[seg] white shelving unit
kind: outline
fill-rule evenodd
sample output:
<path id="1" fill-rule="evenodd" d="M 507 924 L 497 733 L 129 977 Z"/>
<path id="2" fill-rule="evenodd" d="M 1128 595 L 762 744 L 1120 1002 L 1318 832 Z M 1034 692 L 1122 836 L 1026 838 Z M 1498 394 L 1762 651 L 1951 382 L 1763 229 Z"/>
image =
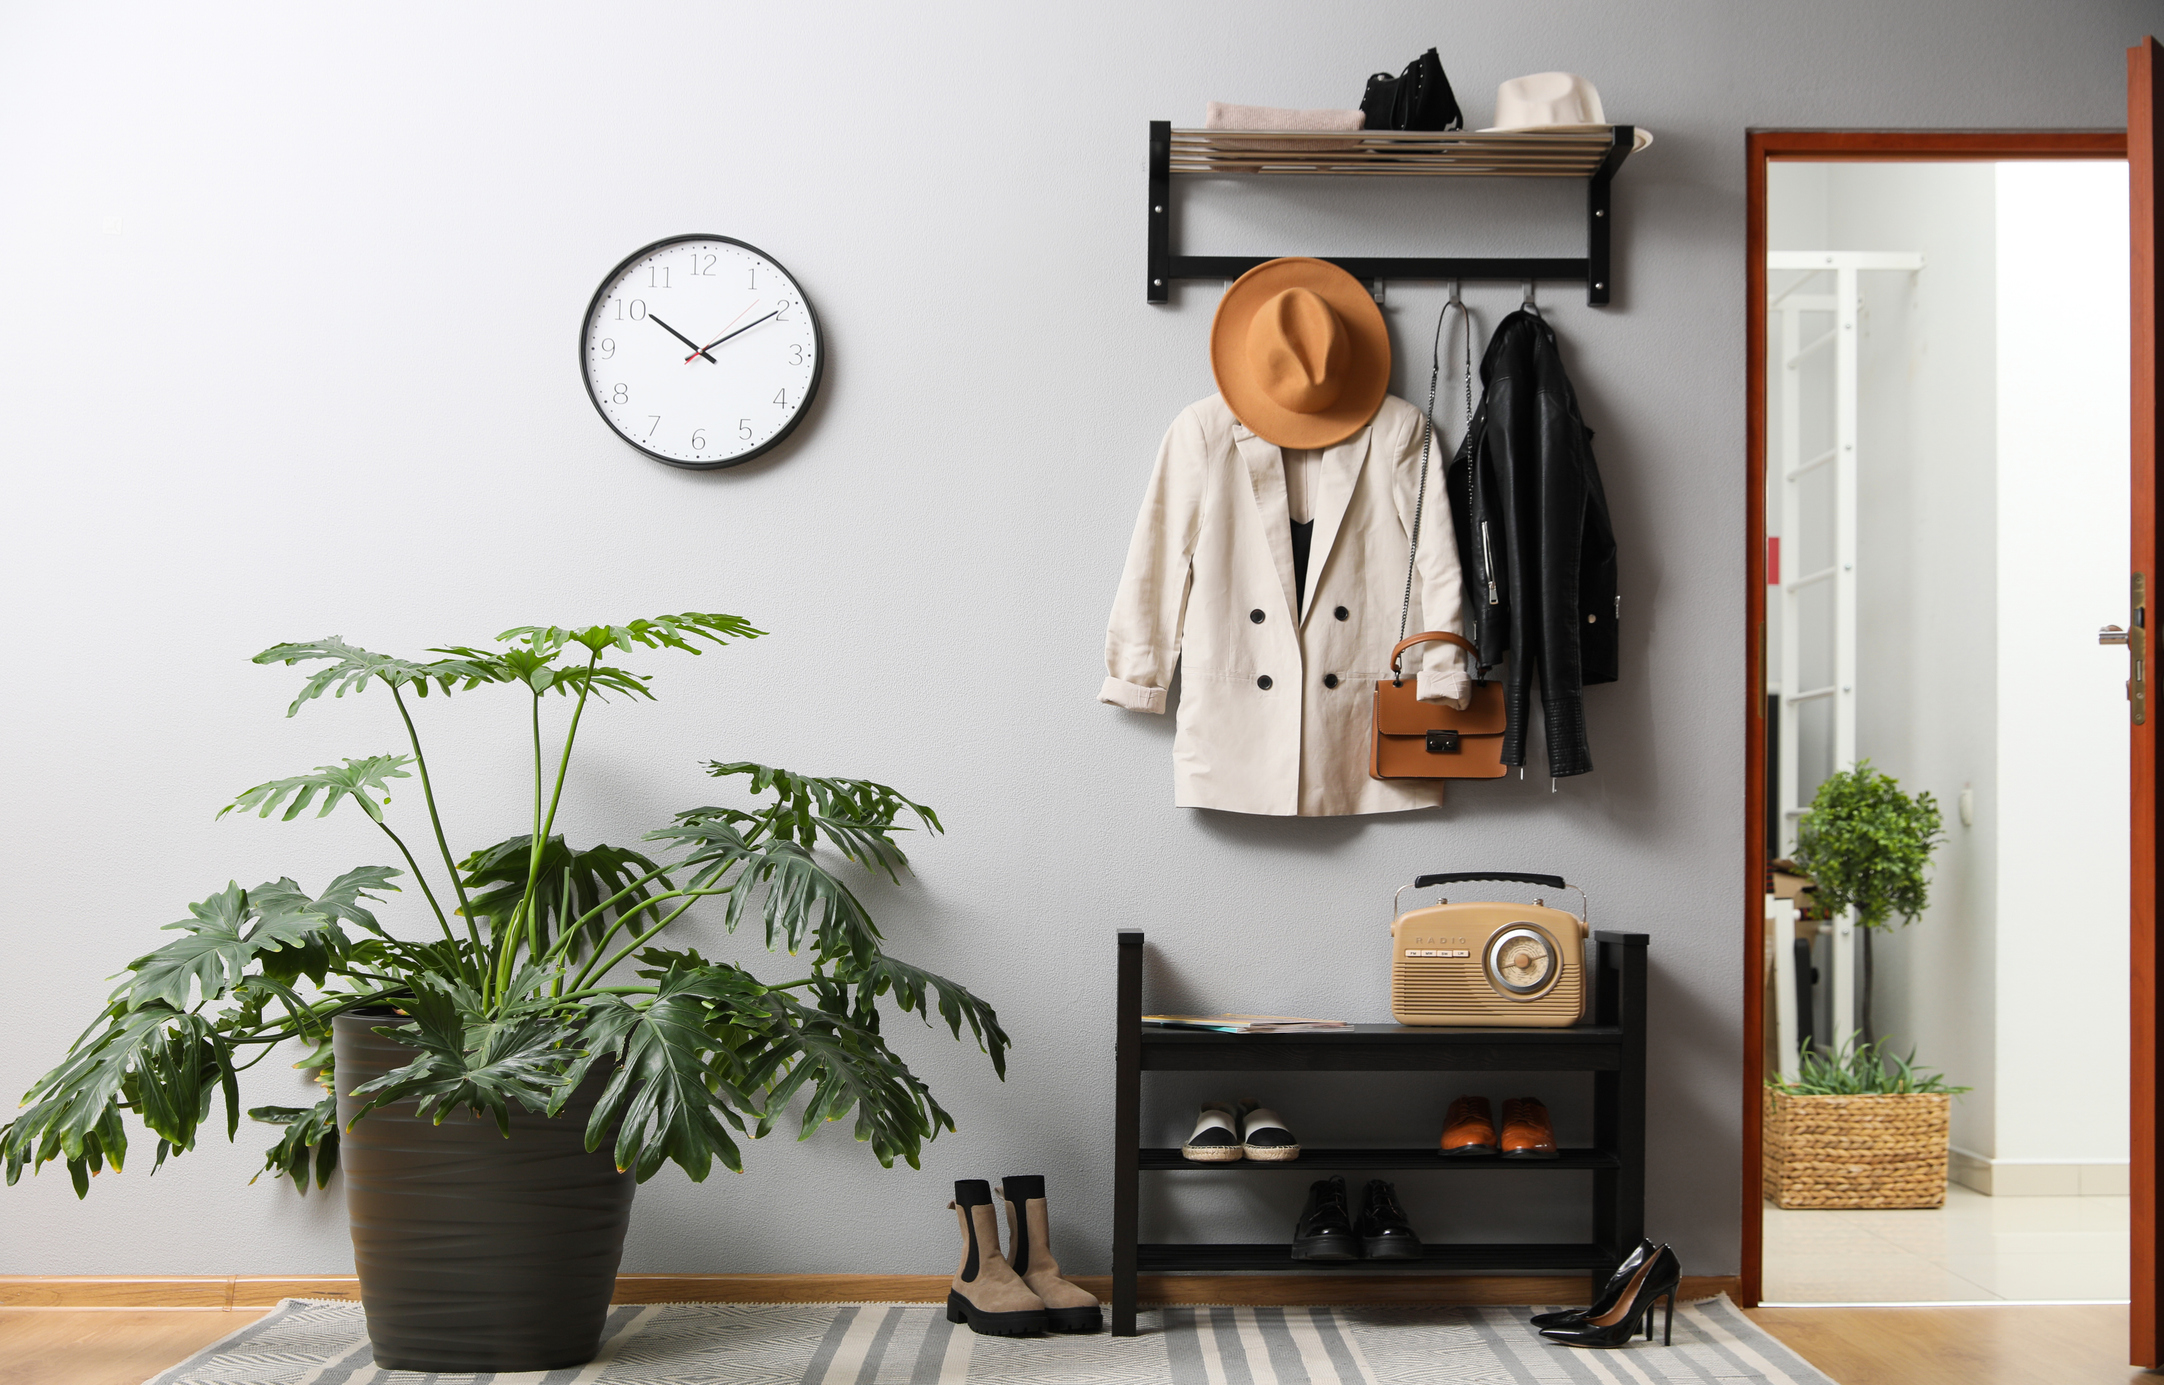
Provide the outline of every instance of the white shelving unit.
<path id="1" fill-rule="evenodd" d="M 1801 710 L 1821 699 L 1832 703 L 1832 769 L 1846 769 L 1856 762 L 1857 488 L 1861 443 L 1858 434 L 1858 350 L 1861 273 L 1876 271 L 1918 273 L 1925 261 L 1913 252 L 1778 251 L 1767 253 L 1768 270 L 1797 276 L 1769 292 L 1768 329 L 1781 368 L 1771 374 L 1768 455 L 1779 481 L 1778 508 L 1782 558 L 1776 692 L 1780 710 L 1776 751 L 1780 855 L 1793 855 L 1802 812 Z M 1833 475 L 1831 563 L 1798 572 L 1805 549 L 1802 487 L 1806 477 L 1826 467 Z M 1855 1025 L 1856 971 L 1853 917 L 1845 914 L 1835 921 L 1831 943 L 1833 1042 L 1839 1042 Z M 1831 651 L 1832 680 L 1819 686 L 1803 687 L 1803 595 L 1824 583 L 1832 588 L 1830 628 L 1822 633 Z M 1805 455 L 1805 365 L 1824 352 L 1832 353 L 1833 418 L 1829 446 Z M 1793 956 L 1776 949 L 1776 979 L 1785 995 L 1794 996 Z M 1805 317 L 1830 318 L 1832 326 L 1806 337 Z M 1793 1014 L 1790 1028 L 1778 1037 L 1784 1053 L 1794 1054 Z"/>

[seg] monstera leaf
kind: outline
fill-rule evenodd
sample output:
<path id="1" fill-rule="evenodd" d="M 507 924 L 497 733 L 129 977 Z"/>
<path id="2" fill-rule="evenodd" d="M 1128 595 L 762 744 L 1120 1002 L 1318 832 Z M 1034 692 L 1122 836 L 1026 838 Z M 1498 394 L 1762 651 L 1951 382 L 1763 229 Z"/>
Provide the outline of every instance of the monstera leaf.
<path id="1" fill-rule="evenodd" d="M 341 876 L 320 900 L 309 898 L 292 879 L 280 879 L 243 892 L 236 883 L 190 908 L 191 917 L 166 926 L 187 935 L 129 964 L 132 977 L 116 992 L 132 1009 L 155 1001 L 176 1010 L 189 1010 L 191 992 L 199 989 L 204 1002 L 232 993 L 250 964 L 262 959 L 267 975 L 286 982 L 305 972 L 318 979 L 352 946 L 336 921 L 343 918 L 375 927 L 372 915 L 357 903 L 372 889 L 396 889 L 387 883 L 398 871 L 368 866 Z"/>
<path id="2" fill-rule="evenodd" d="M 258 808 L 258 816 L 268 818 L 282 803 L 287 805 L 282 821 L 292 821 L 321 793 L 325 796 L 318 817 L 327 817 L 341 799 L 350 796 L 375 823 L 384 821 L 377 797 L 388 803 L 388 779 L 408 777 L 405 767 L 413 762 L 403 754 L 345 760 L 341 765 L 321 766 L 308 774 L 267 782 L 247 790 L 218 812 L 219 819 L 236 809 Z"/>
<path id="3" fill-rule="evenodd" d="M 265 1173 L 289 1177 L 297 1191 L 305 1196 L 309 1188 L 311 1162 L 314 1169 L 316 1188 L 325 1187 L 338 1159 L 339 1133 L 335 1094 L 308 1108 L 273 1106 L 252 1108 L 247 1112 L 252 1120 L 285 1127 L 283 1135 L 265 1154 L 265 1168 L 249 1181 L 253 1183 Z"/>
<path id="4" fill-rule="evenodd" d="M 859 998 L 891 994 L 900 1010 L 919 1013 L 930 1023 L 931 1012 L 926 1003 L 928 991 L 936 997 L 937 1011 L 957 1040 L 965 1023 L 989 1058 L 998 1076 L 1005 1078 L 1004 1056 L 1011 1043 L 991 1006 L 954 981 L 882 954 L 858 975 L 843 974 L 840 978 L 859 987 Z"/>
<path id="5" fill-rule="evenodd" d="M 708 762 L 705 768 L 714 777 L 749 776 L 752 794 L 775 793 L 775 801 L 748 816 L 769 826 L 774 834 L 810 850 L 822 839 L 849 860 L 868 869 L 878 868 L 897 881 L 899 872 L 907 869 L 907 858 L 893 838 L 894 832 L 912 830 L 896 825 L 903 812 L 913 813 L 930 833 L 944 831 L 934 810 L 912 801 L 890 787 L 872 781 L 806 776 L 751 762 Z"/>
<path id="6" fill-rule="evenodd" d="M 124 1160 L 128 1144 L 120 1108 L 126 1103 L 160 1139 L 160 1162 L 168 1147 L 185 1150 L 194 1146 L 197 1128 L 208 1115 L 214 1093 L 223 1091 L 227 1103 L 229 1136 L 237 1126 L 239 1103 L 229 1043 L 204 1016 L 181 1013 L 161 1002 L 114 1012 L 104 1027 L 79 1043 L 65 1062 L 34 1085 L 23 1101 L 25 1109 L 0 1132 L 0 1156 L 5 1158 L 7 1183 L 15 1184 L 26 1162 L 41 1165 L 54 1158 L 65 1160 L 79 1197 L 87 1193 L 88 1179 L 109 1162 L 118 1170 Z"/>
<path id="7" fill-rule="evenodd" d="M 669 881 L 655 862 L 638 852 L 603 844 L 582 850 L 571 848 L 560 834 L 550 837 L 544 846 L 535 876 L 530 834 L 513 837 L 472 855 L 460 863 L 469 897 L 465 912 L 497 929 L 507 926 L 527 892 L 529 877 L 534 882 L 528 917 L 541 923 L 541 947 L 546 951 L 567 923 L 593 912 L 569 950 L 574 959 L 586 956 L 591 939 L 600 936 L 617 917 L 635 910 L 654 896 L 649 880 L 669 890 Z"/>
<path id="8" fill-rule="evenodd" d="M 667 1160 L 673 1160 L 695 1181 L 703 1181 L 716 1157 L 730 1170 L 741 1172 L 741 1154 L 727 1127 L 745 1129 L 736 1108 L 757 1109 L 751 1097 L 717 1075 L 712 1061 L 714 1012 L 758 1009 L 763 989 L 747 974 L 733 967 L 709 967 L 693 970 L 673 967 L 661 977 L 651 1002 L 635 1006 L 610 995 L 591 1007 L 582 1029 L 597 1055 L 621 1055 L 620 1065 L 593 1111 L 587 1127 L 587 1148 L 598 1148 L 613 1125 L 618 1131 L 613 1153 L 618 1167 L 645 1181 Z"/>
<path id="9" fill-rule="evenodd" d="M 436 978 L 417 978 L 412 999 L 403 1003 L 413 1022 L 378 1030 L 420 1050 L 413 1062 L 353 1090 L 369 1098 L 356 1115 L 356 1121 L 380 1106 L 411 1099 L 417 1101 L 417 1115 L 438 1124 L 452 1111 L 463 1107 L 491 1115 L 506 1138 L 510 1135 L 509 1108 L 512 1101 L 532 1111 L 544 1111 L 571 1055 L 565 1047 L 575 1034 L 551 1005 L 534 1001 L 499 1012 L 484 1003 L 470 987 Z"/>
<path id="10" fill-rule="evenodd" d="M 738 873 L 728 887 L 726 926 L 734 932 L 758 900 L 768 948 L 781 945 L 794 955 L 809 941 L 823 958 L 851 958 L 866 966 L 878 953 L 880 935 L 867 910 L 843 881 L 826 869 L 810 851 L 792 839 L 767 836 L 755 842 L 747 839 L 725 810 L 701 809 L 680 814 L 676 825 L 647 834 L 649 840 L 672 842 L 687 853 L 675 866 L 688 872 L 691 888 L 716 889 L 732 870 Z"/>
<path id="11" fill-rule="evenodd" d="M 341 699 L 348 691 L 361 692 L 373 680 L 395 689 L 411 686 L 419 696 L 426 697 L 432 683 L 447 695 L 455 689 L 470 690 L 487 683 L 507 681 L 503 671 L 488 660 L 455 657 L 422 663 L 366 651 L 333 636 L 324 639 L 276 645 L 253 656 L 254 663 L 291 665 L 307 662 L 327 662 L 330 666 L 313 673 L 287 711 L 292 717 L 304 704 L 328 691 Z"/>
<path id="12" fill-rule="evenodd" d="M 899 1157 L 919 1168 L 918 1149 L 941 1129 L 954 1130 L 953 1120 L 896 1054 L 881 1039 L 875 1030 L 829 1008 L 813 1008 L 782 994 L 767 997 L 800 1053 L 770 1089 L 769 1108 L 786 1103 L 809 1086 L 799 1139 L 809 1138 L 820 1126 L 856 1112 L 854 1138 L 869 1145 L 884 1167 Z"/>

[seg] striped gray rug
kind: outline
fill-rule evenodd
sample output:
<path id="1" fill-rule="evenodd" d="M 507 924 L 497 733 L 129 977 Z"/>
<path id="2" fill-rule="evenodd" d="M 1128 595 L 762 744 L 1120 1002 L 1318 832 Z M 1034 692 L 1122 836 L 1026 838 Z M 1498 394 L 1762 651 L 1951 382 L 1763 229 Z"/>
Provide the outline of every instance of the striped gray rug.
<path id="1" fill-rule="evenodd" d="M 600 1357 L 583 1367 L 542 1373 L 443 1375 L 378 1370 L 371 1361 L 361 1308 L 353 1303 L 286 1300 L 269 1314 L 153 1380 L 149 1385 L 966 1385 L 1509 1385 L 1833 1385 L 1721 1298 L 1679 1309 L 1671 1347 L 1641 1342 L 1622 1352 L 1579 1351 L 1543 1343 L 1526 1325 L 1526 1308 L 1174 1308 L 1144 1312 L 1141 1336 L 982 1337 L 948 1324 L 940 1307 L 919 1305 L 651 1305 L 613 1309 Z"/>

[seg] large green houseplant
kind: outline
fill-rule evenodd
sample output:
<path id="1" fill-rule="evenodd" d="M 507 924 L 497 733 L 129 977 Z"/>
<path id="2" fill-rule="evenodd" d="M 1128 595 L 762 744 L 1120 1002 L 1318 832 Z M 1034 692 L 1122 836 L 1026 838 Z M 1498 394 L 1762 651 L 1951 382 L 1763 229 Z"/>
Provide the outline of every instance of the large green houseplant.
<path id="1" fill-rule="evenodd" d="M 487 648 L 445 646 L 418 661 L 376 654 L 334 638 L 265 649 L 257 664 L 316 665 L 287 714 L 324 695 L 385 689 L 410 752 L 367 756 L 250 788 L 226 807 L 291 820 L 319 802 L 318 818 L 349 801 L 405 866 L 360 865 L 313 895 L 290 879 L 214 892 L 171 927 L 182 936 L 133 961 L 103 1011 L 0 1134 L 7 1181 L 59 1159 L 82 1195 L 94 1173 L 124 1163 L 131 1115 L 157 1137 L 154 1165 L 193 1148 L 220 1100 L 228 1139 L 239 1128 L 239 1077 L 291 1042 L 333 1091 L 313 1108 L 259 1107 L 248 1114 L 285 1127 L 267 1169 L 322 1186 L 349 1142 L 348 1199 L 359 1197 L 358 1141 L 371 1122 L 393 1120 L 503 1147 L 563 1135 L 616 1229 L 603 1274 L 586 1273 L 583 1292 L 605 1309 L 632 1187 L 672 1160 L 696 1181 L 715 1163 L 742 1168 L 736 1135 L 762 1136 L 799 1100 L 802 1136 L 846 1115 L 883 1165 L 907 1159 L 954 1121 L 882 1037 L 879 1000 L 971 1032 L 1002 1075 L 1007 1039 L 992 1008 L 960 985 L 891 957 L 865 906 L 823 858 L 826 852 L 892 878 L 905 867 L 903 817 L 938 833 L 935 812 L 876 782 L 803 776 L 744 762 L 708 762 L 708 771 L 749 789 L 746 806 L 689 808 L 645 836 L 654 854 L 605 844 L 576 847 L 555 829 L 582 717 L 594 697 L 650 698 L 649 676 L 603 660 L 644 650 L 686 651 L 762 634 L 736 616 L 693 612 L 611 626 L 514 628 Z M 414 715 L 416 698 L 514 688 L 526 696 L 532 756 L 529 830 L 460 857 L 450 845 Z M 767 945 L 800 957 L 789 979 L 766 982 L 741 965 L 659 945 L 659 936 L 703 900 L 716 900 L 729 931 L 756 917 Z M 455 1343 L 420 1349 L 433 1363 L 386 1349 L 378 1306 L 370 1303 L 379 1361 L 470 1369 L 540 1369 L 535 1356 L 461 1355 Z M 420 855 L 392 818 L 393 780 L 418 786 Z M 553 693 L 569 705 L 558 748 L 544 755 L 544 701 Z M 562 1305 L 496 1303 L 497 1327 L 518 1336 L 504 1312 L 560 1321 Z M 403 875 L 419 896 L 398 919 L 376 913 Z M 365 1247 L 355 1218 L 364 1297 L 381 1247 Z M 373 1068 L 337 1081 L 337 1058 Z M 482 1182 L 470 1196 L 517 1196 Z"/>

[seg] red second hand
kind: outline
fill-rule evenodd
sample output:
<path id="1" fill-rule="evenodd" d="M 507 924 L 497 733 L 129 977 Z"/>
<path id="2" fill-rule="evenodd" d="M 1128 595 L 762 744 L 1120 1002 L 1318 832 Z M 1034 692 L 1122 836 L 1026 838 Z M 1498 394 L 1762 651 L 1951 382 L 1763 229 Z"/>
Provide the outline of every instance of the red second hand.
<path id="1" fill-rule="evenodd" d="M 750 308 L 757 305 L 758 300 L 756 298 L 735 316 L 729 324 L 725 324 L 724 332 L 726 333 L 730 327 L 734 326 L 736 321 L 740 320 L 745 314 L 749 312 Z M 696 351 L 685 358 L 685 363 L 689 363 L 705 353 L 703 351 Z"/>

